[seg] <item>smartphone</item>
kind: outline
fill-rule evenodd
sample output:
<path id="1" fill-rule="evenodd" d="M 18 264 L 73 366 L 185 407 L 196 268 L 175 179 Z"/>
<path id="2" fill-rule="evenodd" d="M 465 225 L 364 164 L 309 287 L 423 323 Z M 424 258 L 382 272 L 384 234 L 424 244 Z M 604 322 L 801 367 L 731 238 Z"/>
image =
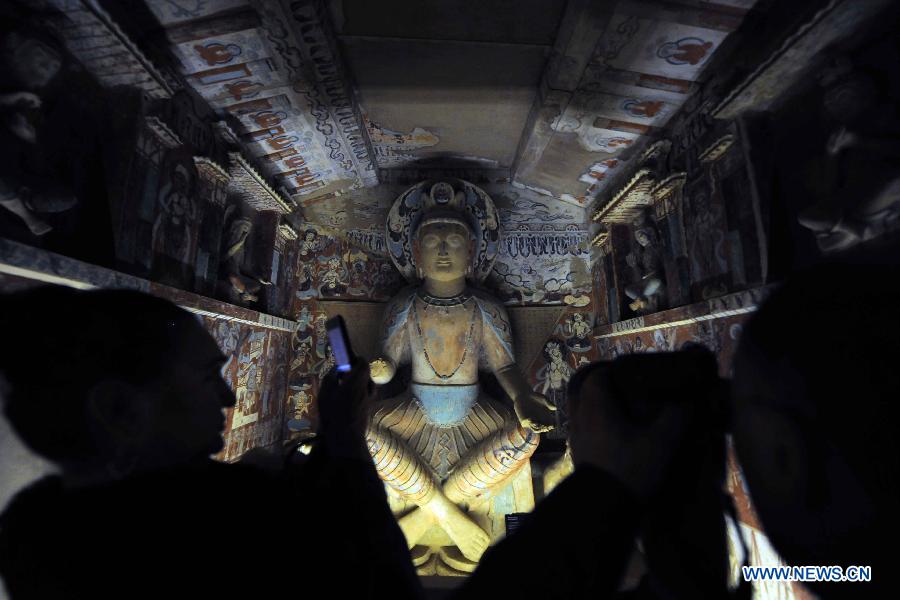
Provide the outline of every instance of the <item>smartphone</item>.
<path id="1" fill-rule="evenodd" d="M 329 319 L 326 323 L 327 334 L 330 346 L 336 362 L 336 369 L 340 372 L 347 372 L 351 370 L 351 366 L 354 356 L 344 320 L 342 316 L 338 315 Z"/>

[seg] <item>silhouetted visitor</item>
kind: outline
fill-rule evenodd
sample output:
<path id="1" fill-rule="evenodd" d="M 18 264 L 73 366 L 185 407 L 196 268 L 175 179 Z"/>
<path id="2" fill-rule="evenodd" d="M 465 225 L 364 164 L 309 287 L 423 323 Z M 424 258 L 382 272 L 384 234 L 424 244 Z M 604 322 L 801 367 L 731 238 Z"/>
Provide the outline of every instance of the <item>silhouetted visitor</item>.
<path id="1" fill-rule="evenodd" d="M 648 572 L 632 597 L 717 597 L 725 594 L 724 509 L 714 486 L 721 487 L 724 463 L 723 431 L 730 424 L 752 498 L 768 535 L 788 566 L 872 566 L 872 582 L 807 584 L 820 597 L 896 597 L 899 585 L 892 579 L 890 549 L 897 538 L 900 460 L 896 398 L 900 377 L 893 350 L 900 333 L 894 310 L 900 303 L 900 287 L 883 285 L 898 278 L 899 269 L 888 261 L 884 264 L 828 265 L 796 276 L 768 299 L 746 326 L 736 359 L 730 409 L 709 354 L 695 349 L 678 353 L 633 355 L 584 367 L 570 381 L 570 444 L 575 472 L 542 501 L 522 528 L 489 551 L 459 597 L 489 597 L 511 589 L 507 573 L 519 572 L 515 590 L 543 598 L 610 597 L 618 588 L 637 535 L 641 537 Z M 745 583 L 737 593 L 750 593 Z"/>
<path id="2" fill-rule="evenodd" d="M 797 276 L 772 295 L 746 325 L 734 364 L 734 442 L 752 498 L 767 535 L 787 565 L 872 566 L 872 582 L 807 584 L 820 597 L 896 597 L 900 591 L 892 566 L 898 531 L 897 507 L 900 502 L 900 425 L 897 402 L 900 380 L 897 353 L 900 325 L 895 311 L 900 304 L 899 267 L 889 264 L 848 264 L 823 266 Z"/>
<path id="3" fill-rule="evenodd" d="M 660 500 L 680 493 L 684 500 L 702 499 L 704 509 L 715 508 L 707 498 L 711 490 L 714 503 L 719 501 L 724 454 L 702 429 L 708 424 L 702 413 L 715 403 L 719 391 L 714 359 L 707 351 L 698 350 L 686 353 L 632 356 L 609 362 L 592 363 L 575 374 L 569 384 L 570 447 L 576 471 L 549 494 L 520 529 L 486 553 L 478 569 L 459 593 L 459 598 L 484 598 L 511 590 L 537 598 L 597 598 L 615 595 L 634 548 L 636 535 L 647 527 L 659 528 L 659 524 L 649 521 L 652 510 L 659 510 Z M 670 593 L 697 591 L 696 597 L 708 597 L 708 590 L 724 590 L 728 559 L 724 552 L 724 525 L 719 525 L 720 562 L 706 567 L 707 580 L 696 582 L 698 588 L 687 587 L 692 582 L 666 581 Z M 690 525 L 716 530 L 705 510 L 690 516 Z M 696 459 L 692 474 L 673 482 L 671 473 L 682 474 L 688 459 Z M 710 533 L 694 530 L 688 541 L 710 540 Z M 713 454 L 709 467 L 703 469 L 704 456 L 697 456 L 697 449 Z M 669 532 L 673 537 L 685 533 L 673 526 Z M 690 558 L 681 561 L 679 567 L 691 567 Z M 516 572 L 514 585 L 505 574 Z M 686 573 L 684 577 L 700 577 L 699 573 Z M 672 503 L 683 506 L 676 496 Z"/>
<path id="4" fill-rule="evenodd" d="M 417 597 L 420 592 L 402 536 L 392 515 L 363 441 L 364 415 L 371 397 L 368 369 L 361 360 L 348 375 L 326 377 L 320 393 L 322 428 L 309 462 L 272 473 L 247 466 L 220 464 L 207 458 L 222 448 L 223 410 L 236 401 L 219 373 L 225 358 L 195 317 L 166 301 L 132 291 L 81 292 L 60 288 L 44 288 L 0 298 L 0 315 L 5 342 L 0 354 L 0 370 L 7 382 L 5 412 L 14 428 L 32 449 L 60 465 L 62 474 L 45 478 L 19 493 L 0 519 L 0 573 L 12 598 L 263 597 L 325 593 L 358 597 Z M 348 502 L 332 502 L 336 489 Z"/>

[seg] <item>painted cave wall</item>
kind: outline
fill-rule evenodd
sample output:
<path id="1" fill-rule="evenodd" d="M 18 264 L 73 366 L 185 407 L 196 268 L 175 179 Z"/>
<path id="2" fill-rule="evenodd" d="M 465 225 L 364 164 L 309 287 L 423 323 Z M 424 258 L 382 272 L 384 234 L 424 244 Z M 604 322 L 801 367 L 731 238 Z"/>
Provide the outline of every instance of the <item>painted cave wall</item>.
<path id="1" fill-rule="evenodd" d="M 268 322 L 288 314 L 292 301 L 299 247 L 294 229 L 282 219 L 290 207 L 242 157 L 233 132 L 190 90 L 182 90 L 162 99 L 130 87 L 102 87 L 60 43 L 60 33 L 53 19 L 23 20 L 11 28 L 21 43 L 30 42 L 60 57 L 59 71 L 52 84 L 39 90 L 40 105 L 29 109 L 37 143 L 3 134 L 3 182 L 26 187 L 32 196 L 49 198 L 25 219 L 8 210 L 0 210 L 0 238 L 3 263 L 24 270 L 20 275 L 0 273 L 0 291 L 10 291 L 61 278 L 71 284 L 139 289 L 167 298 L 195 312 L 229 358 L 222 373 L 238 397 L 238 406 L 229 411 L 226 447 L 218 458 L 232 461 L 253 447 L 276 447 L 281 443 L 288 392 L 287 371 L 292 350 L 289 327 L 272 328 Z M 245 287 L 245 293 L 236 291 L 234 281 Z"/>

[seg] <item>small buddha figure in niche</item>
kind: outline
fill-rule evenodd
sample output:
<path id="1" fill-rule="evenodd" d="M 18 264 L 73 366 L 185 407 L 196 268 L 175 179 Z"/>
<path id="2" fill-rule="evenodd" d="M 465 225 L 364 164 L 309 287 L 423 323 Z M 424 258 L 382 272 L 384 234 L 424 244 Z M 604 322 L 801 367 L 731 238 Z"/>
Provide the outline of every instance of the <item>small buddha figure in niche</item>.
<path id="1" fill-rule="evenodd" d="M 435 557 L 459 572 L 471 571 L 491 541 L 490 535 L 466 512 L 469 507 L 503 487 L 527 464 L 539 441 L 539 433 L 552 429 L 554 407 L 540 394 L 532 390 L 514 362 L 510 322 L 503 307 L 489 295 L 471 287 L 467 281 L 477 267 L 476 236 L 471 214 L 464 211 L 465 196 L 443 181 L 434 185 L 423 203 L 419 220 L 400 214 L 398 231 L 406 232 L 417 283 L 396 295 L 386 309 L 381 345 L 382 355 L 371 362 L 372 380 L 379 384 L 390 382 L 400 365 L 411 364 L 411 383 L 404 393 L 380 403 L 372 415 L 367 436 L 371 454 L 382 480 L 411 507 L 398 519 L 418 566 Z M 479 369 L 493 373 L 512 402 L 512 407 L 484 393 L 479 384 Z M 496 222 L 483 218 L 484 227 L 497 227 Z M 445 539 L 434 542 L 434 528 Z"/>
<path id="2" fill-rule="evenodd" d="M 262 285 L 271 285 L 270 281 L 258 274 L 255 265 L 248 266 L 249 260 L 247 243 L 252 239 L 253 224 L 250 219 L 239 214 L 235 206 L 231 205 L 226 210 L 225 219 L 227 223 L 233 216 L 224 240 L 223 257 L 221 262 L 220 285 L 222 292 L 230 302 L 241 304 L 257 302 Z"/>
<path id="3" fill-rule="evenodd" d="M 662 290 L 664 273 L 655 233 L 652 226 L 646 225 L 635 229 L 634 236 L 637 243 L 635 251 L 627 256 L 626 261 L 635 273 L 634 282 L 625 287 L 625 295 L 633 300 L 628 307 L 640 315 L 655 312 L 658 308 Z"/>

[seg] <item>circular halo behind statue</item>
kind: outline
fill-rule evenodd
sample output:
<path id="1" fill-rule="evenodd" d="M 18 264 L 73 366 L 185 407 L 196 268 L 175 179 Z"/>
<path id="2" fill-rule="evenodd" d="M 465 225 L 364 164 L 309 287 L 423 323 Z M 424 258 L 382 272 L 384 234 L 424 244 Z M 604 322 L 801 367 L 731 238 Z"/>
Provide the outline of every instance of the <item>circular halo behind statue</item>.
<path id="1" fill-rule="evenodd" d="M 414 185 L 398 196 L 388 215 L 386 225 L 386 243 L 390 257 L 401 274 L 409 281 L 416 281 L 416 267 L 412 249 L 413 236 L 424 214 L 434 208 L 448 208 L 458 211 L 470 225 L 476 244 L 472 267 L 472 278 L 476 281 L 481 281 L 489 275 L 500 246 L 499 221 L 495 205 L 487 193 L 469 182 L 458 179 L 447 179 L 441 181 L 427 180 Z"/>

